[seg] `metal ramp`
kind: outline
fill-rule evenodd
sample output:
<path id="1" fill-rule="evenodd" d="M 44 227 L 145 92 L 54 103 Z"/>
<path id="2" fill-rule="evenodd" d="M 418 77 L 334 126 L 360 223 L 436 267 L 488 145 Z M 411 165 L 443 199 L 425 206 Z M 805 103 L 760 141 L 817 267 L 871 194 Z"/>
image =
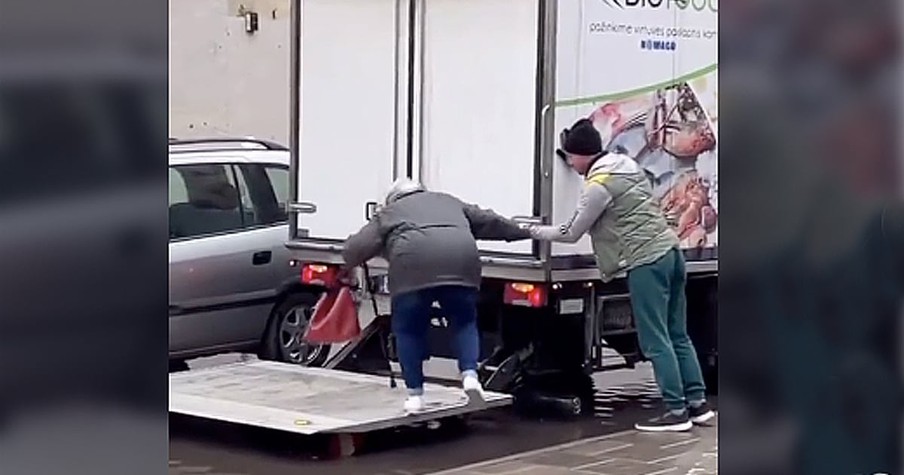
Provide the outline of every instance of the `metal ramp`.
<path id="1" fill-rule="evenodd" d="M 390 388 L 388 378 L 329 369 L 303 367 L 289 364 L 261 361 L 252 361 L 170 374 L 169 409 L 171 413 L 308 435 L 317 434 L 358 434 L 463 415 L 490 408 L 511 405 L 512 397 L 506 394 L 487 392 L 486 404 L 470 405 L 461 389 L 427 384 L 425 389 L 428 406 L 425 411 L 414 415 L 404 414 L 401 404 L 405 396 L 404 387 Z"/>

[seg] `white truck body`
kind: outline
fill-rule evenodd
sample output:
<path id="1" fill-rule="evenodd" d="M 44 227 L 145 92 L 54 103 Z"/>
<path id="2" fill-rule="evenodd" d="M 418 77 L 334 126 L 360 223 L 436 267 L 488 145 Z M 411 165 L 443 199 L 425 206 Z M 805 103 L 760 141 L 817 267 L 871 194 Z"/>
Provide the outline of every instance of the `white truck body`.
<path id="1" fill-rule="evenodd" d="M 646 172 L 664 213 L 681 238 L 692 277 L 687 284 L 688 325 L 710 388 L 717 388 L 717 329 L 718 215 L 717 0 L 294 0 L 291 115 L 292 195 L 288 246 L 303 271 L 300 292 L 321 293 L 326 281 L 306 280 L 306 269 L 336 270 L 345 237 L 362 227 L 394 178 L 407 176 L 419 179 L 430 189 L 447 192 L 507 216 L 554 224 L 566 221 L 575 208 L 583 180 L 559 159 L 559 133 L 583 116 L 592 119 L 610 149 L 631 155 Z M 562 389 L 561 381 L 543 382 L 555 373 L 569 381 L 565 406 L 574 394 L 582 401 L 592 400 L 585 377 L 591 372 L 631 366 L 645 359 L 637 341 L 630 297 L 623 281 L 601 284 L 588 238 L 573 244 L 481 242 L 484 280 L 480 292 L 481 373 L 489 389 L 515 394 L 541 394 L 550 386 Z M 391 313 L 384 260 L 370 262 L 373 279 L 365 279 L 380 308 L 375 313 L 362 304 L 359 316 L 369 334 L 359 342 L 334 349 L 326 368 L 356 370 L 367 357 L 381 359 L 374 335 L 383 335 Z M 453 349 L 434 347 L 425 372 L 443 379 L 457 378 Z M 439 345 L 451 341 L 440 307 L 431 312 L 431 333 Z"/>
<path id="2" fill-rule="evenodd" d="M 559 132 L 580 117 L 591 117 L 610 145 L 632 155 L 645 170 L 687 249 L 690 271 L 704 274 L 687 282 L 688 326 L 710 388 L 717 389 L 716 286 L 717 215 L 716 0 L 294 0 L 292 27 L 291 173 L 289 246 L 302 275 L 289 291 L 319 295 L 328 284 L 309 275 L 334 275 L 343 240 L 367 221 L 367 203 L 379 202 L 395 177 L 416 176 L 431 189 L 448 192 L 507 216 L 530 216 L 552 224 L 566 220 L 573 210 L 582 181 L 555 156 Z M 485 277 L 478 306 L 482 381 L 494 394 L 490 405 L 552 401 L 575 414 L 594 402 L 592 373 L 642 362 L 629 298 L 621 282 L 597 286 L 598 273 L 586 239 L 573 245 L 540 246 L 534 243 L 482 243 Z M 398 388 L 384 387 L 386 380 L 349 373 L 389 368 L 386 338 L 391 311 L 381 261 L 372 263 L 375 279 L 365 279 L 376 306 L 361 305 L 358 313 L 365 334 L 351 344 L 335 345 L 323 370 L 264 363 L 171 376 L 171 412 L 297 432 L 359 432 L 416 422 L 392 404 L 405 394 Z M 453 341 L 442 308 L 432 308 L 430 334 L 438 336 L 425 369 L 429 377 L 458 379 L 453 350 L 435 347 Z M 423 419 L 451 417 L 482 409 L 465 404 L 454 389 L 435 389 L 448 397 Z M 611 349 L 624 362 L 611 364 Z M 355 402 L 371 390 L 378 396 Z"/>
<path id="3" fill-rule="evenodd" d="M 605 137 L 612 137 L 657 180 L 655 190 L 660 196 L 685 189 L 688 179 L 696 186 L 696 204 L 680 193 L 667 212 L 679 228 L 693 271 L 716 271 L 717 231 L 717 0 L 302 0 L 293 73 L 297 103 L 293 123 L 297 201 L 317 205 L 317 213 L 297 215 L 290 247 L 334 253 L 343 239 L 366 223 L 365 203 L 379 201 L 394 178 L 409 175 L 420 179 L 430 189 L 448 192 L 507 216 L 534 216 L 548 223 L 561 223 L 573 213 L 582 179 L 555 157 L 559 132 L 581 117 L 592 117 Z M 520 276 L 543 280 L 570 280 L 595 278 L 588 238 L 575 244 L 544 246 L 525 241 L 514 243 L 483 242 L 488 275 L 504 277 L 502 267 L 521 268 Z"/>

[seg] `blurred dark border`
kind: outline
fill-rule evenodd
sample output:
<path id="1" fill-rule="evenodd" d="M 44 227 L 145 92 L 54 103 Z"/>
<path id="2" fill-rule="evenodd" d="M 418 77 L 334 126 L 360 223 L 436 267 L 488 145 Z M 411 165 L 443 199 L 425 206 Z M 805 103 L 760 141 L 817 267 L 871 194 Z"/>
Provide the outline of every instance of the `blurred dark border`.
<path id="1" fill-rule="evenodd" d="M 902 385 L 901 323 L 904 282 L 904 210 L 902 206 L 901 115 L 901 2 L 886 0 L 802 0 L 798 1 L 740 0 L 721 3 L 720 16 L 720 338 L 720 474 L 811 475 L 901 473 Z"/>
<path id="2" fill-rule="evenodd" d="M 75 3 L 49 0 L 0 0 L 0 474 L 158 474 L 167 471 L 167 251 L 166 182 L 168 119 L 168 3 L 130 0 L 88 0 Z"/>

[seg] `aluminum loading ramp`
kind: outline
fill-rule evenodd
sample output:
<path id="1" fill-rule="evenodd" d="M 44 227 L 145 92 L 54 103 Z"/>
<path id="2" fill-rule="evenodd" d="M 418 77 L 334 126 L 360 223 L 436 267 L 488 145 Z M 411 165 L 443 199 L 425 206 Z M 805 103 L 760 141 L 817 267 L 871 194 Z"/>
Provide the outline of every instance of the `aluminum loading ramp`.
<path id="1" fill-rule="evenodd" d="M 283 363 L 252 361 L 170 374 L 169 409 L 172 413 L 308 435 L 317 434 L 357 434 L 468 414 L 491 408 L 511 405 L 512 397 L 506 394 L 487 392 L 485 405 L 470 405 L 461 389 L 429 384 L 425 386 L 427 409 L 415 415 L 407 415 L 401 410 L 406 391 L 400 380 L 398 388 L 389 388 L 389 378 L 320 368 L 309 368 Z"/>

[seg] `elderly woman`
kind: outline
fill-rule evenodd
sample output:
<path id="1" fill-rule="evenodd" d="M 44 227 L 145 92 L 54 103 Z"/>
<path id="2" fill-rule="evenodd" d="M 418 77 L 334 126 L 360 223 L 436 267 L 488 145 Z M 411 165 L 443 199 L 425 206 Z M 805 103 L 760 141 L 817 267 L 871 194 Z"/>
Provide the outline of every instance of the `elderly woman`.
<path id="1" fill-rule="evenodd" d="M 448 194 L 428 191 L 417 182 L 403 178 L 394 182 L 385 199 L 385 205 L 370 222 L 346 240 L 343 255 L 347 268 L 358 266 L 381 254 L 389 261 L 389 283 L 392 296 L 392 329 L 397 341 L 397 349 L 408 394 L 403 408 L 409 413 L 424 409 L 423 388 L 423 359 L 428 354 L 427 341 L 430 309 L 436 302 L 451 323 L 454 333 L 464 391 L 472 402 L 483 402 L 483 389 L 477 377 L 479 342 L 477 323 L 477 301 L 482 272 L 476 239 L 510 241 L 530 238 L 530 233 L 513 222 L 495 213 L 464 202 Z"/>

